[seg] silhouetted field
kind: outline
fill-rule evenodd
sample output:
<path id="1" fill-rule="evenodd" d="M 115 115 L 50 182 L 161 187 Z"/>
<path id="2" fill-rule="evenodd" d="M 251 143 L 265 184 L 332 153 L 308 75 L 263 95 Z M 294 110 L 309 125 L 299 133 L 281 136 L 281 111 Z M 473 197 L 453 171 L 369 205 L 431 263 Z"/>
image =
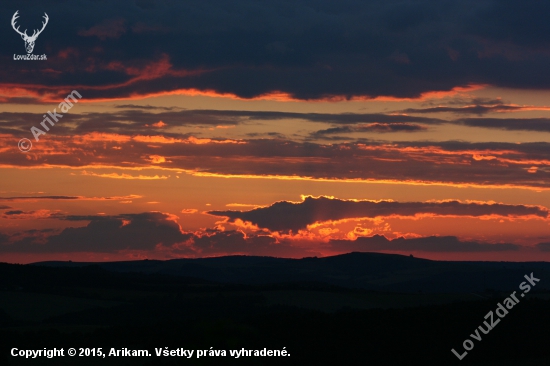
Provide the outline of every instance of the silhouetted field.
<path id="1" fill-rule="evenodd" d="M 250 365 L 324 365 L 331 364 L 354 365 L 548 365 L 550 360 L 550 350 L 547 346 L 550 336 L 550 304 L 547 288 L 550 281 L 547 263 L 499 263 L 437 262 L 392 255 L 355 253 L 350 255 L 327 258 L 296 260 L 249 257 L 234 257 L 195 260 L 122 262 L 101 264 L 49 263 L 38 265 L 22 265 L 0 264 L 0 325 L 1 363 L 11 365 L 217 365 L 221 364 Z M 205 357 L 188 359 L 183 357 L 68 357 L 28 360 L 8 355 L 12 346 L 22 349 L 100 347 L 106 352 L 113 348 L 147 349 L 154 354 L 154 349 L 162 347 L 193 349 L 287 349 L 290 357 Z M 451 352 L 451 348 L 462 351 L 462 343 L 485 320 L 484 316 L 523 281 L 523 275 L 532 272 L 541 279 L 540 283 L 508 313 L 494 329 L 475 343 L 474 349 L 460 362 Z M 441 287 L 446 279 L 448 288 Z M 347 286 L 340 284 L 348 278 Z"/>

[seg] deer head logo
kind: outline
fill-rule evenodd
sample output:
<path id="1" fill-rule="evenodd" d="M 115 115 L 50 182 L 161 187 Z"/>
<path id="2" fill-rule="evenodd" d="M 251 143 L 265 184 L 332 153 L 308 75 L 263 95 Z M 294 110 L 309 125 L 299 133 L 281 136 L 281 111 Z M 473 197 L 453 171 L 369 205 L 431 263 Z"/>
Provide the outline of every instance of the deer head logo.
<path id="1" fill-rule="evenodd" d="M 25 43 L 25 47 L 28 54 L 32 53 L 34 48 L 36 39 L 45 28 L 48 22 L 49 18 L 46 12 L 43 18 L 46 20 L 42 24 L 42 29 L 38 30 L 35 29 L 31 37 L 27 35 L 27 29 L 23 32 L 19 31 L 19 25 L 16 29 L 16 20 L 19 16 L 17 10 L 13 15 L 11 23 L 14 30 L 19 34 L 20 34 Z"/>

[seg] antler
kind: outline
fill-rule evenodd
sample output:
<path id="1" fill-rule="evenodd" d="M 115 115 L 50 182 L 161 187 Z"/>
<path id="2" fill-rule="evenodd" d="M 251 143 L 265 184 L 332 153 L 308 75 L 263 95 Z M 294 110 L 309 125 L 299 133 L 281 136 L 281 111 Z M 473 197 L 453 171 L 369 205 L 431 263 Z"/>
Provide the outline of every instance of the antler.
<path id="1" fill-rule="evenodd" d="M 18 25 L 16 29 L 16 21 L 19 17 L 18 13 L 18 9 L 13 15 L 11 23 L 14 30 L 23 37 L 27 38 L 25 39 L 35 40 L 38 36 L 45 28 L 48 23 L 49 19 L 49 18 L 46 12 L 44 16 L 42 17 L 46 20 L 42 22 L 42 29 L 38 30 L 34 30 L 33 35 L 29 37 L 26 32 L 27 30 L 26 28 L 24 32 L 19 31 L 19 27 Z"/>
<path id="2" fill-rule="evenodd" d="M 19 16 L 18 13 L 18 9 L 14 14 L 12 18 L 12 19 L 11 23 L 13 28 L 16 32 L 22 36 L 24 36 L 28 37 L 27 33 L 26 35 L 26 29 L 24 33 L 20 31 L 19 32 L 19 27 L 18 25 L 16 29 L 16 20 Z"/>
<path id="3" fill-rule="evenodd" d="M 45 18 L 45 22 L 42 22 L 43 25 L 41 30 L 34 30 L 33 35 L 29 38 L 36 39 L 40 33 L 44 30 L 49 20 L 47 13 L 44 14 L 46 15 L 42 17 Z"/>

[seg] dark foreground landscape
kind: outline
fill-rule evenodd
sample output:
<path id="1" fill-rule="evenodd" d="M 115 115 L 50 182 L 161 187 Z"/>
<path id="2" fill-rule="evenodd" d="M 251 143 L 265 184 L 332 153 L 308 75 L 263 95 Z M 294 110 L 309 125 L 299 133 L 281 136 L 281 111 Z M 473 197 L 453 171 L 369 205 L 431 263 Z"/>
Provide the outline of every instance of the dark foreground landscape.
<path id="1" fill-rule="evenodd" d="M 50 262 L 27 265 L 0 264 L 0 365 L 226 365 L 338 365 L 550 365 L 550 263 L 470 262 L 440 262 L 402 256 L 370 253 L 352 253 L 328 258 L 284 259 L 240 256 L 202 259 L 97 263 Z M 13 347 L 20 349 L 101 348 L 104 354 L 114 349 L 150 350 L 152 357 L 66 357 L 28 359 L 9 356 Z M 481 339 L 476 341 L 470 336 L 483 322 L 486 315 L 514 291 L 520 300 L 488 334 L 478 333 Z M 227 356 L 156 357 L 155 347 L 172 350 L 226 350 Z M 231 357 L 228 350 L 286 350 L 290 356 L 284 357 L 251 356 Z M 523 298 L 519 286 L 531 273 L 540 280 Z M 475 347 L 460 361 L 451 351 L 452 347 L 460 354 L 464 353 L 463 342 L 469 338 Z"/>

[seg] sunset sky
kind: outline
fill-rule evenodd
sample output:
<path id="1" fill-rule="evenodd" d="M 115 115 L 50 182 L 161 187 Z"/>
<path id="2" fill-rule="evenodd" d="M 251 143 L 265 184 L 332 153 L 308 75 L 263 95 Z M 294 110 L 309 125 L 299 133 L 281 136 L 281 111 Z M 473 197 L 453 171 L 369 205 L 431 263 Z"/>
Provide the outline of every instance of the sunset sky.
<path id="1" fill-rule="evenodd" d="M 362 251 L 410 254 L 423 258 L 453 260 L 550 261 L 550 3 L 537 1 L 371 1 L 247 0 L 225 1 L 33 1 L 1 4 L 0 127 L 0 261 L 26 263 L 44 260 L 90 261 L 200 257 L 240 254 L 299 258 Z M 36 40 L 33 55 L 47 55 L 47 60 L 15 60 L 13 55 L 26 55 L 25 44 L 10 24 L 16 10 L 21 31 L 40 29 L 46 12 L 50 21 Z M 74 90 L 82 96 L 65 114 L 60 112 L 59 104 Z M 53 109 L 64 116 L 47 131 L 40 124 Z M 21 138 L 32 141 L 32 150 L 23 153 L 17 146 Z M 36 142 L 31 127 L 45 130 Z"/>

